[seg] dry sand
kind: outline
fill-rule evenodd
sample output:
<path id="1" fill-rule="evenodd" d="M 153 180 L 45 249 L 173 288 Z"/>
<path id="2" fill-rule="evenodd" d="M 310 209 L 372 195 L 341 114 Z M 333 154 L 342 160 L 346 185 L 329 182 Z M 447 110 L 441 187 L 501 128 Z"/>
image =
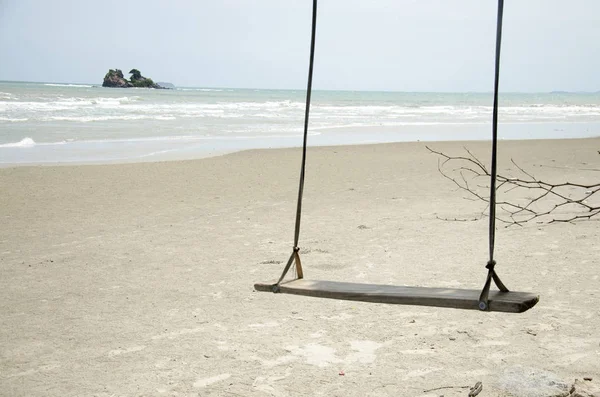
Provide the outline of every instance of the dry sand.
<path id="1" fill-rule="evenodd" d="M 1 168 L 0 174 L 0 394 L 4 396 L 146 396 L 151 395 L 254 396 L 465 396 L 476 381 L 483 381 L 483 396 L 554 396 L 579 378 L 592 377 L 591 385 L 600 383 L 600 230 L 598 221 L 505 228 L 499 224 L 497 239 L 498 272 L 509 288 L 540 293 L 540 304 L 524 314 L 502 314 L 408 306 L 380 305 L 253 292 L 253 282 L 276 279 L 291 251 L 300 149 L 250 151 L 193 161 L 115 165 Z M 311 148 L 309 152 L 301 244 L 306 278 L 448 287 L 481 288 L 487 259 L 487 218 L 474 221 L 445 221 L 438 218 L 477 219 L 485 205 L 468 200 L 437 172 L 437 157 L 427 152 L 422 142 L 365 146 Z M 600 168 L 600 139 L 501 142 L 501 171 L 511 171 L 510 156 L 541 179 L 582 181 L 600 179 L 600 173 L 579 168 Z M 429 144 L 448 153 L 461 153 L 462 142 Z M 489 143 L 465 143 L 487 161 Z"/>

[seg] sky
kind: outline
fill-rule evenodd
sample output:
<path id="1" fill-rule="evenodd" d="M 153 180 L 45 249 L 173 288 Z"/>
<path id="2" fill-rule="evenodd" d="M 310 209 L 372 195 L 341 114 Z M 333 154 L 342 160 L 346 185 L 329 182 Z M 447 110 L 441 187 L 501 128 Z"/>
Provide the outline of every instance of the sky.
<path id="1" fill-rule="evenodd" d="M 111 67 L 127 71 L 136 68 L 155 81 L 170 82 L 178 86 L 289 89 L 306 88 L 310 39 L 312 0 L 0 0 L 0 80 L 101 84 L 104 75 Z M 314 89 L 449 92 L 490 92 L 493 88 L 496 0 L 319 0 L 314 79 Z M 600 91 L 600 0 L 505 0 L 500 88 L 507 92 Z"/>

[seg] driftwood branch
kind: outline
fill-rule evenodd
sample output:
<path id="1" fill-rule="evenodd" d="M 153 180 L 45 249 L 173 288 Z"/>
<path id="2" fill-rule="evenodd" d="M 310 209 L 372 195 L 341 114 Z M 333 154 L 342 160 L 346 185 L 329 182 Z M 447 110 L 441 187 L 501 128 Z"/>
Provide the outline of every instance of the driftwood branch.
<path id="1" fill-rule="evenodd" d="M 552 183 L 537 178 L 530 172 L 511 160 L 519 173 L 518 177 L 514 177 L 498 174 L 496 181 L 497 196 L 504 198 L 497 201 L 497 208 L 503 210 L 497 212 L 497 219 L 508 225 L 522 225 L 528 222 L 535 221 L 541 223 L 572 222 L 590 219 L 596 217 L 600 218 L 600 183 L 585 184 L 570 182 Z M 438 163 L 438 169 L 441 175 L 452 182 L 457 188 L 465 193 L 467 198 L 486 203 L 486 207 L 482 212 L 482 216 L 489 205 L 489 191 L 490 173 L 486 167 L 472 152 L 465 148 L 466 155 L 460 156 L 452 156 L 426 147 L 430 152 L 439 156 Z"/>

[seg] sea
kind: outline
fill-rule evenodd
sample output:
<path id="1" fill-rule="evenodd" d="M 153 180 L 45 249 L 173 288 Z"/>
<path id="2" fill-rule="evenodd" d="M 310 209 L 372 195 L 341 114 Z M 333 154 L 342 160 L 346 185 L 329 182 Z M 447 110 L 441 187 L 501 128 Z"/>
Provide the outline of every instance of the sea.
<path id="1" fill-rule="evenodd" d="M 306 90 L 237 89 L 228 88 L 182 87 L 169 90 L 104 88 L 98 85 L 19 82 L 0 82 L 0 166 L 35 164 L 107 163 L 199 158 L 254 148 L 298 147 L 302 145 Z M 358 91 L 329 91 L 313 90 L 308 141 L 309 146 L 344 145 L 415 141 L 452 141 L 487 140 L 491 138 L 493 93 L 374 92 Z M 499 101 L 499 138 L 503 140 L 600 137 L 600 93 L 551 92 L 547 93 L 501 93 Z"/>

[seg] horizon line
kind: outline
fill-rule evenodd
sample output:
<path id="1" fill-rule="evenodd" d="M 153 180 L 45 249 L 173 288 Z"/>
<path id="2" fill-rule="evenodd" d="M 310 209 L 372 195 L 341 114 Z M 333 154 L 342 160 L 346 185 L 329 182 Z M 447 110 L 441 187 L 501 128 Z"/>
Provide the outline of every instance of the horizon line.
<path id="1" fill-rule="evenodd" d="M 406 91 L 398 90 L 357 89 L 341 89 L 313 88 L 312 91 L 333 92 L 367 92 L 390 93 L 420 93 L 425 94 L 429 93 L 454 94 L 458 93 L 465 94 L 488 94 L 493 93 L 493 90 L 485 91 L 476 91 L 472 90 L 460 91 L 450 91 L 410 90 Z M 246 87 L 214 86 L 179 86 L 172 83 L 176 88 L 220 89 L 247 90 L 282 91 L 306 91 L 306 88 L 268 88 Z M 504 91 L 500 90 L 499 93 L 510 94 L 595 94 L 600 93 L 600 90 L 591 91 L 579 90 L 575 91 L 565 90 L 535 91 Z M 22 83 L 45 84 L 80 85 L 88 85 L 103 88 L 101 83 L 77 82 L 64 82 L 42 81 L 8 80 L 0 80 L 0 83 Z"/>

